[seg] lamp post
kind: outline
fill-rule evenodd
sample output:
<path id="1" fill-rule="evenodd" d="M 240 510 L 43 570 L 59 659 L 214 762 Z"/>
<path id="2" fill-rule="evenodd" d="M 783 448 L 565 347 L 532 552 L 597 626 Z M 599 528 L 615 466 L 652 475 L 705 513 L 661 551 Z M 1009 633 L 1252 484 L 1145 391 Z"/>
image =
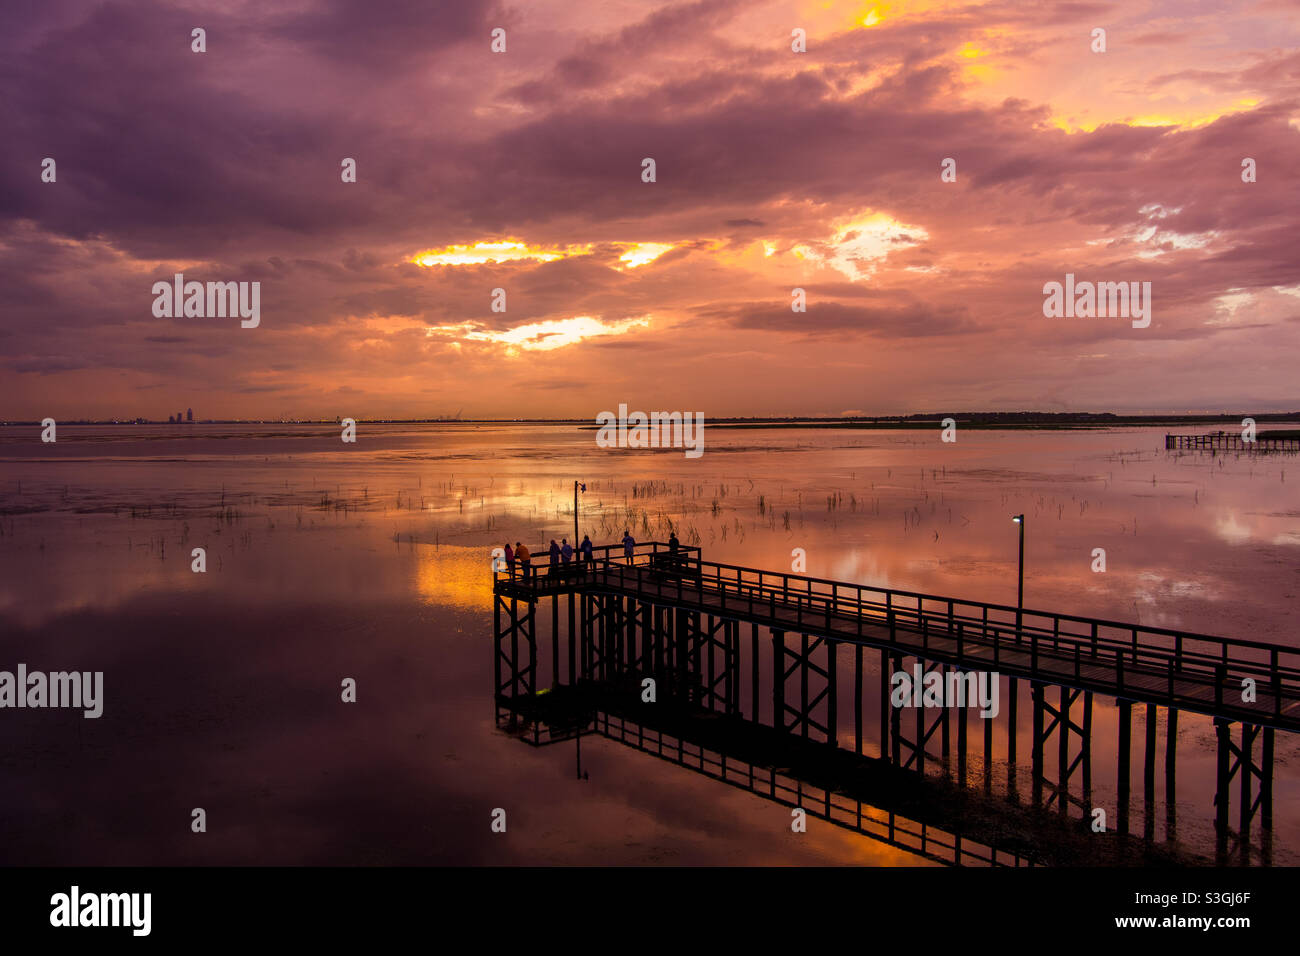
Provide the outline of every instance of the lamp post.
<path id="1" fill-rule="evenodd" d="M 1017 612 L 1016 625 L 1018 641 L 1022 625 L 1023 605 L 1024 561 L 1024 542 L 1025 520 L 1024 513 L 1013 517 L 1013 521 L 1018 525 L 1019 531 L 1018 583 Z"/>
<path id="2" fill-rule="evenodd" d="M 574 533 L 575 539 L 573 545 L 575 551 L 579 548 L 578 529 L 578 500 L 579 492 L 585 493 L 586 489 L 585 483 L 581 483 L 575 479 L 574 484 Z"/>

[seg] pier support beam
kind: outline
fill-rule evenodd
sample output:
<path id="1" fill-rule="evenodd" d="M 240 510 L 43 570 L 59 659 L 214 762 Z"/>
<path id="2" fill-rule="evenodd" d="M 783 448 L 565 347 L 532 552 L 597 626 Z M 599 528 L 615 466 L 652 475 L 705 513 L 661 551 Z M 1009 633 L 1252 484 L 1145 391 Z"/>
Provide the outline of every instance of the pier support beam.
<path id="1" fill-rule="evenodd" d="M 969 709 L 964 707 L 959 709 L 956 716 L 957 724 L 957 782 L 960 787 L 966 787 L 967 767 L 967 737 Z M 984 722 L 991 723 L 991 719 Z"/>
<path id="2" fill-rule="evenodd" d="M 1117 831 L 1125 835 L 1128 831 L 1129 825 L 1131 726 L 1131 714 L 1132 702 L 1117 698 L 1117 706 L 1119 713 L 1117 787 Z"/>
<path id="3" fill-rule="evenodd" d="M 860 756 L 863 751 L 863 646 L 859 644 L 854 647 L 854 684 L 855 754 Z"/>
<path id="4" fill-rule="evenodd" d="M 1031 682 L 1032 721 L 1031 773 L 1032 802 L 1036 806 L 1042 802 L 1043 753 L 1045 703 L 1044 702 L 1044 685 L 1037 682 Z"/>
<path id="5" fill-rule="evenodd" d="M 507 601 L 501 594 L 494 594 L 495 655 L 494 670 L 497 699 L 513 699 L 525 694 L 533 694 L 537 667 L 536 655 L 535 602 L 526 602 L 526 611 L 521 617 L 517 599 Z M 520 656 L 520 643 L 522 637 L 527 652 L 525 664 Z M 508 616 L 503 623 L 503 612 Z M 511 650 L 506 651 L 507 640 Z"/>
<path id="6" fill-rule="evenodd" d="M 679 623 L 684 625 L 678 645 L 686 665 L 683 674 L 701 706 L 727 713 L 733 713 L 737 708 L 735 700 L 739 692 L 739 633 L 737 621 L 693 614 L 679 618 Z"/>
<path id="7" fill-rule="evenodd" d="M 575 591 L 570 591 L 568 595 L 568 626 L 567 630 L 568 642 L 568 677 L 570 685 L 577 681 L 576 665 L 576 642 L 575 638 L 576 610 L 575 606 L 576 596 Z"/>
<path id="8" fill-rule="evenodd" d="M 786 729 L 785 718 L 786 710 L 784 692 L 785 688 L 784 669 L 784 663 L 786 654 L 785 641 L 785 632 L 777 629 L 771 629 L 772 645 L 772 663 L 773 671 L 772 694 L 773 715 L 772 724 L 773 728 L 783 733 Z"/>
<path id="9" fill-rule="evenodd" d="M 552 609 L 552 627 L 551 631 L 552 653 L 552 662 L 551 685 L 553 689 L 558 687 L 560 683 L 560 647 L 559 610 L 559 593 L 553 596 L 551 601 Z"/>
<path id="10" fill-rule="evenodd" d="M 1177 800 L 1176 795 L 1176 762 L 1178 711 L 1171 708 L 1167 710 L 1165 767 L 1165 841 L 1173 841 L 1176 837 Z"/>
<path id="11" fill-rule="evenodd" d="M 1143 831 L 1144 839 L 1149 842 L 1154 841 L 1155 825 L 1155 766 L 1157 719 L 1157 706 L 1148 702 L 1146 709 L 1144 761 L 1144 802 Z"/>
<path id="12" fill-rule="evenodd" d="M 1044 784 L 1053 790 L 1047 801 L 1048 808 L 1056 801 L 1061 814 L 1068 814 L 1070 803 L 1075 803 L 1087 813 L 1091 809 L 1086 800 L 1070 796 L 1070 781 L 1077 770 L 1081 774 L 1085 795 L 1091 791 L 1090 757 L 1092 693 L 1059 686 L 1059 703 L 1055 708 L 1047 701 L 1047 686 L 1039 682 L 1031 682 L 1033 706 L 1032 774 L 1033 803 L 1041 803 Z M 1054 732 L 1057 736 L 1057 772 L 1055 785 L 1046 780 L 1044 765 L 1044 748 Z M 1082 697 L 1082 725 L 1071 718 L 1072 706 Z M 1072 756 L 1071 734 L 1078 738 L 1078 751 Z"/>
<path id="13" fill-rule="evenodd" d="M 1220 862 L 1224 862 L 1229 853 L 1229 820 L 1232 780 L 1239 775 L 1239 824 L 1236 836 L 1241 864 L 1249 863 L 1251 850 L 1251 829 L 1254 819 L 1258 814 L 1263 831 L 1270 831 L 1272 824 L 1272 771 L 1274 740 L 1274 729 L 1241 723 L 1240 745 L 1232 742 L 1231 722 L 1215 718 L 1218 739 L 1215 808 Z M 1262 737 L 1263 745 L 1260 763 L 1254 761 L 1254 744 Z"/>
<path id="14" fill-rule="evenodd" d="M 834 743 L 836 739 L 836 700 L 834 688 L 835 646 L 829 639 L 800 634 L 799 650 L 792 650 L 787 647 L 783 632 L 773 631 L 774 705 L 774 724 L 779 731 L 797 733 L 805 739 L 817 739 L 814 733 L 824 742 Z M 792 694 L 788 682 L 797 675 L 797 690 Z M 825 664 L 818 664 L 816 657 L 823 657 Z"/>
<path id="15" fill-rule="evenodd" d="M 1053 788 L 1047 802 L 1048 808 L 1056 801 L 1061 814 L 1068 814 L 1070 804 L 1074 803 L 1087 813 L 1091 810 L 1086 798 L 1073 797 L 1070 792 L 1070 781 L 1077 771 L 1082 779 L 1084 794 L 1091 793 L 1090 761 L 1092 693 L 1059 686 L 1059 703 L 1055 708 L 1048 702 L 1046 685 L 1033 681 L 1034 735 L 1032 746 L 1032 765 L 1033 800 L 1036 805 L 1041 802 L 1043 785 Z M 1057 736 L 1057 772 L 1055 785 L 1046 780 L 1044 768 L 1044 748 L 1054 732 Z M 1071 718 L 1072 709 L 1082 696 L 1082 725 Z M 1077 753 L 1072 754 L 1072 734 L 1077 740 Z"/>
<path id="16" fill-rule="evenodd" d="M 882 650 L 880 657 L 880 753 L 881 759 L 893 764 L 897 764 L 897 750 L 891 743 L 895 739 L 891 730 L 894 712 L 890 705 L 891 677 L 895 666 L 889 650 Z"/>
<path id="17" fill-rule="evenodd" d="M 904 738 L 901 729 L 901 708 L 891 706 L 892 714 L 892 739 L 895 764 L 907 770 L 915 764 L 918 771 L 924 774 L 929 742 L 936 732 L 940 730 L 942 745 L 941 758 L 945 765 L 948 757 L 948 727 L 949 715 L 947 707 L 941 707 L 932 722 L 928 722 L 927 707 L 915 706 L 915 737 L 910 740 Z M 943 664 L 932 664 L 922 659 L 916 659 L 921 668 L 921 681 L 923 685 L 927 674 L 938 673 L 944 677 L 945 668 Z M 900 761 L 900 747 L 904 744 L 910 749 L 906 761 Z M 895 655 L 895 669 L 902 670 L 902 658 Z M 919 689 L 913 688 L 919 694 Z"/>

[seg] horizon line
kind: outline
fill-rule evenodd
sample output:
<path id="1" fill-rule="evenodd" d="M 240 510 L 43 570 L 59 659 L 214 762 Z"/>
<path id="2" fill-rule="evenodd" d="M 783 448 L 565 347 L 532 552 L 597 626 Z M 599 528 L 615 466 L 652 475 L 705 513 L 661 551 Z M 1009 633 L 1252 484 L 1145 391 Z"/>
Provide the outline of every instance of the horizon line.
<path id="1" fill-rule="evenodd" d="M 761 423 L 800 424 L 897 424 L 941 422 L 945 417 L 972 424 L 1006 421 L 1025 423 L 1040 421 L 1067 423 L 1143 423 L 1178 422 L 1185 423 L 1238 421 L 1246 417 L 1264 421 L 1282 421 L 1300 418 L 1300 411 L 1257 412 L 1246 415 L 1229 412 L 1154 412 L 1132 413 L 1102 412 L 1057 412 L 1019 410 L 1015 411 L 964 411 L 926 412 L 886 415 L 839 415 L 835 416 L 789 415 L 720 416 L 708 420 L 712 425 Z M 340 424 L 343 418 L 222 418 L 179 421 L 143 418 L 66 418 L 56 423 L 68 425 L 174 425 L 291 424 Z M 593 424 L 596 419 L 571 417 L 497 418 L 457 418 L 436 417 L 415 418 L 365 417 L 352 419 L 357 423 L 388 424 Z M 40 426 L 43 420 L 17 420 L 0 420 L 0 426 Z"/>

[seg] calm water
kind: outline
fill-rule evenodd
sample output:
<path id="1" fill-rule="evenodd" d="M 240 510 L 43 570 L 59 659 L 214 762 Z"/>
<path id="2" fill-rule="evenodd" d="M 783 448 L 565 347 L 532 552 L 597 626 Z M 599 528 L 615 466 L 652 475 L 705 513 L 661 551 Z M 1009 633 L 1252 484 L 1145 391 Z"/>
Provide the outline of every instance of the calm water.
<path id="1" fill-rule="evenodd" d="M 949 445 L 935 431 L 708 430 L 702 459 L 671 451 L 602 450 L 577 426 L 362 426 L 352 446 L 330 426 L 60 426 L 57 445 L 41 445 L 38 428 L 0 428 L 0 669 L 104 671 L 104 717 L 57 710 L 0 710 L 0 859 L 8 863 L 110 864 L 461 863 L 789 863 L 916 864 L 916 856 L 811 819 L 807 834 L 791 833 L 789 810 L 596 737 L 582 740 L 583 780 L 575 779 L 573 745 L 534 750 L 495 729 L 492 701 L 490 548 L 509 540 L 539 545 L 572 532 L 572 481 L 587 481 L 579 523 L 599 543 L 615 541 L 629 525 L 638 539 L 666 539 L 669 520 L 708 559 L 789 571 L 792 548 L 805 549 L 809 575 L 1014 605 L 1016 594 L 1016 512 L 1027 514 L 1026 606 L 1300 646 L 1292 621 L 1300 575 L 1300 465 L 1294 456 L 1177 455 L 1163 451 L 1164 428 L 1077 432 L 965 431 Z M 1178 839 L 1204 850 L 1212 822 L 1213 727 L 1185 713 L 1179 727 Z M 1273 860 L 1294 863 L 1300 844 L 1300 747 L 1291 735 L 1278 735 Z M 1097 698 L 1093 802 L 1113 808 L 1115 715 L 1110 699 Z M 1135 756 L 1131 830 L 1142 832 L 1141 759 Z M 191 548 L 207 548 L 208 573 L 191 573 Z M 508 833 L 489 832 L 491 810 L 507 809 Z M 193 808 L 207 811 L 207 833 L 190 832 Z M 356 679 L 357 703 L 340 701 L 342 679 Z M 1156 836 L 1164 836 L 1163 786 L 1158 787 Z M 1106 549 L 1107 571 L 1093 573 L 1093 548 Z M 1134 751 L 1140 754 L 1144 715 L 1135 710 Z M 1028 736 L 1029 706 L 1021 701 L 1021 733 Z"/>

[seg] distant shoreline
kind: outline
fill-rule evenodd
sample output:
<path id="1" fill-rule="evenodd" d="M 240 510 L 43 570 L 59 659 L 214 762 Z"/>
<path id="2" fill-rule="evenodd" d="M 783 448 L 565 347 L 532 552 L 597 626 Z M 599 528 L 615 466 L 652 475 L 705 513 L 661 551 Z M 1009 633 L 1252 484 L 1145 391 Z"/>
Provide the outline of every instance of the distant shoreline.
<path id="1" fill-rule="evenodd" d="M 1039 429 L 1058 430 L 1134 426 L 1230 425 L 1239 428 L 1245 416 L 1240 414 L 1204 415 L 1119 415 L 1108 413 L 1059 413 L 1023 412 L 982 413 L 960 412 L 909 415 L 823 418 L 811 417 L 729 417 L 706 420 L 709 429 L 841 429 L 896 430 L 940 427 L 944 419 L 952 418 L 960 427 L 986 429 Z M 179 428 L 200 425 L 243 426 L 252 425 L 310 425 L 337 426 L 338 421 L 307 419 L 233 419 L 174 422 L 135 419 L 131 420 L 62 420 L 57 424 L 69 426 L 156 426 Z M 554 418 L 550 419 L 359 419 L 357 424 L 406 425 L 572 425 L 589 429 L 598 427 L 593 419 Z M 1249 416 L 1258 423 L 1300 422 L 1300 411 L 1287 413 L 1259 413 Z M 1 427 L 23 426 L 40 427 L 40 421 L 3 421 Z"/>

